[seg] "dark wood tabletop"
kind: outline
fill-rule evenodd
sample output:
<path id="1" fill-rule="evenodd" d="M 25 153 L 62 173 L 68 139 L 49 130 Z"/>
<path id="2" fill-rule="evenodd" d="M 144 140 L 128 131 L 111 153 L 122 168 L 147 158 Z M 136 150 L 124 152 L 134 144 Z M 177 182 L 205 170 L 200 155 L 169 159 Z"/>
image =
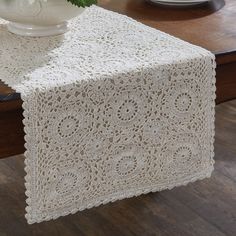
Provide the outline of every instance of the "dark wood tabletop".
<path id="1" fill-rule="evenodd" d="M 215 54 L 217 63 L 216 75 L 217 97 L 216 102 L 219 103 L 236 98 L 236 25 L 236 0 L 210 0 L 209 2 L 192 7 L 170 7 L 150 3 L 150 1 L 140 0 L 100 0 L 99 5 L 107 9 L 127 15 L 147 25 L 165 32 L 180 38 L 193 44 L 201 46 L 209 50 Z"/>
<path id="2" fill-rule="evenodd" d="M 224 54 L 228 52 L 234 52 L 236 49 L 236 0 L 212 0 L 207 3 L 201 4 L 197 6 L 187 7 L 173 7 L 154 4 L 144 0 L 100 0 L 100 5 L 105 8 L 111 10 L 127 15 L 145 24 L 158 29 L 192 43 L 203 47 L 218 55 Z"/>
<path id="3" fill-rule="evenodd" d="M 129 16 L 145 24 L 173 35 L 187 41 L 205 48 L 216 54 L 217 65 L 223 65 L 236 62 L 236 0 L 212 0 L 207 3 L 198 6 L 181 8 L 182 7 L 166 7 L 162 5 L 152 4 L 150 2 L 143 0 L 99 0 L 98 4 L 103 7 Z M 217 81 L 220 90 L 228 91 L 227 96 L 222 98 L 222 92 L 218 90 L 218 103 L 236 97 L 236 91 L 232 91 L 232 83 L 235 87 L 236 85 L 235 79 L 230 78 L 223 81 Z M 6 86 L 0 81 L 0 101 L 5 100 L 13 100 L 20 97 L 13 93 L 15 92 Z M 228 87 L 224 88 L 227 83 Z"/>
<path id="4" fill-rule="evenodd" d="M 198 6 L 181 8 L 179 7 L 165 7 L 161 5 L 152 4 L 144 0 L 99 0 L 98 5 L 107 9 L 127 15 L 147 25 L 158 29 L 192 43 L 203 47 L 209 50 L 215 54 L 217 63 L 216 74 L 217 97 L 216 102 L 219 103 L 236 98 L 236 9 L 236 0 L 212 0 L 207 3 Z M 16 94 L 15 91 L 5 85 L 0 80 L 0 156 L 17 154 L 23 151 L 23 142 L 22 107 L 22 102 L 20 98 L 20 94 Z M 14 145 L 14 150 L 8 145 Z"/>

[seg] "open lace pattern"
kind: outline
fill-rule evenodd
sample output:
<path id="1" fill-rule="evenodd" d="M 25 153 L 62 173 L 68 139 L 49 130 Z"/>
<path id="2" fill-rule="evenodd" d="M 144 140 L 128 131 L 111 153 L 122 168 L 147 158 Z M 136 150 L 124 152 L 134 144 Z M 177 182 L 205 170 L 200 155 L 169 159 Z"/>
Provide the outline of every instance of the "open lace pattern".
<path id="1" fill-rule="evenodd" d="M 38 38 L 20 37 L 6 31 L 5 22 L 1 20 L 0 35 L 0 79 L 21 94 L 23 102 L 26 149 L 25 157 L 27 208 L 26 218 L 30 224 L 51 219 L 117 200 L 163 189 L 168 189 L 210 176 L 213 169 L 213 160 L 215 89 L 215 57 L 208 51 L 137 22 L 125 16 L 94 6 L 87 9 L 82 15 L 71 22 L 71 31 L 61 36 Z"/>

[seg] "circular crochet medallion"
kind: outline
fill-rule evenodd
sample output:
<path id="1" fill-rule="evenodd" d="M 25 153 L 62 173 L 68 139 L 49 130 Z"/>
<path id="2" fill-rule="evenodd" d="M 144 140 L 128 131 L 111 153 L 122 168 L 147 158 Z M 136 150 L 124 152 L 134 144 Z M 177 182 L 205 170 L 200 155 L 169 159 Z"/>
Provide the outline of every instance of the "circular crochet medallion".
<path id="1" fill-rule="evenodd" d="M 60 136 L 62 138 L 67 138 L 72 137 L 77 131 L 78 133 L 79 128 L 81 128 L 81 121 L 78 116 L 78 114 L 72 114 L 68 115 L 66 114 L 62 116 L 61 116 L 56 124 L 56 131 L 59 137 Z"/>
<path id="2" fill-rule="evenodd" d="M 119 121 L 124 122 L 128 122 L 133 120 L 138 115 L 140 108 L 140 103 L 137 98 L 131 97 L 128 97 L 121 99 L 118 104 L 116 112 L 117 118 Z"/>
<path id="3" fill-rule="evenodd" d="M 136 126 L 140 125 L 145 122 L 145 114 L 148 114 L 148 108 L 146 104 L 144 106 L 144 101 L 145 103 L 146 99 L 141 92 L 138 91 L 135 95 L 134 91 L 130 92 L 128 90 L 117 95 L 116 94 L 107 102 L 105 110 L 106 112 L 107 117 L 111 117 L 110 121 L 112 121 L 114 125 L 123 126 L 130 126 L 128 127 Z"/>
<path id="4" fill-rule="evenodd" d="M 191 92 L 187 91 L 182 91 L 180 92 L 175 94 L 174 102 L 174 106 L 177 111 L 180 112 L 185 113 L 183 112 L 188 112 L 190 110 L 193 103 L 193 94 L 192 96 Z"/>
<path id="5" fill-rule="evenodd" d="M 49 120 L 45 122 L 46 129 L 42 130 L 43 136 L 45 140 L 45 143 L 50 143 L 56 146 L 69 146 L 78 145 L 87 134 L 88 136 L 88 130 L 92 129 L 91 126 L 91 121 L 90 117 L 83 109 L 77 110 L 68 110 L 64 109 L 60 109 L 50 115 Z"/>
<path id="6" fill-rule="evenodd" d="M 110 160 L 111 166 L 112 168 L 111 173 L 114 173 L 110 177 L 115 180 L 113 181 L 115 182 L 124 181 L 126 182 L 130 180 L 135 178 L 142 173 L 142 169 L 147 165 L 147 161 L 144 155 L 142 150 L 134 145 L 130 144 L 132 145 L 123 145 L 117 146 L 113 152 L 111 153 Z"/>
<path id="7" fill-rule="evenodd" d="M 116 172 L 121 176 L 126 176 L 132 174 L 136 170 L 138 163 L 137 157 L 136 156 L 127 154 L 128 155 L 121 156 L 121 158 L 117 161 L 116 166 Z"/>
<path id="8" fill-rule="evenodd" d="M 165 90 L 163 90 L 162 101 L 161 99 L 163 113 L 162 114 L 165 119 L 170 123 L 173 123 L 176 127 L 185 125 L 186 128 L 186 123 L 190 123 L 191 120 L 196 116 L 198 112 L 201 108 L 201 98 L 199 95 L 197 84 L 193 81 L 190 88 L 188 84 L 190 80 L 183 80 L 180 75 L 175 77 L 171 78 L 171 80 L 167 82 L 165 86 Z"/>
<path id="9" fill-rule="evenodd" d="M 65 194 L 70 192 L 74 190 L 75 189 L 78 177 L 75 173 L 71 172 L 69 172 L 62 174 L 62 175 L 59 179 L 56 185 L 56 192 L 60 194 Z"/>
<path id="10" fill-rule="evenodd" d="M 166 138 L 169 132 L 168 125 L 168 123 L 163 122 L 165 121 L 157 120 L 153 120 L 155 121 L 150 121 L 145 124 L 143 128 L 143 138 L 146 142 L 148 144 L 144 146 L 158 146 L 162 145 Z"/>
<path id="11" fill-rule="evenodd" d="M 165 169 L 167 174 L 170 175 L 169 178 L 174 178 L 181 174 L 181 176 L 187 175 L 195 172 L 200 171 L 204 164 L 202 161 L 202 148 L 198 139 L 194 134 L 188 133 L 183 133 L 176 135 L 172 136 L 165 145 L 161 148 L 160 156 L 165 162 Z"/>
<path id="12" fill-rule="evenodd" d="M 77 164 L 72 167 L 63 168 L 60 170 L 58 170 L 58 176 L 55 182 L 54 189 L 55 187 L 55 192 L 60 195 L 66 195 L 71 194 L 75 191 L 80 192 L 86 192 L 88 187 L 90 184 L 91 177 L 90 174 L 90 168 L 86 165 L 79 163 L 81 164 Z"/>

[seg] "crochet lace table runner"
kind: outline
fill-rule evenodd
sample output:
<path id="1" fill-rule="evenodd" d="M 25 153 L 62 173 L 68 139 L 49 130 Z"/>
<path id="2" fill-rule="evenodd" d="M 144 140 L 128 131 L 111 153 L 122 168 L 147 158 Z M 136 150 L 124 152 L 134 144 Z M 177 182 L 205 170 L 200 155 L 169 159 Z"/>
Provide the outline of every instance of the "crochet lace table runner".
<path id="1" fill-rule="evenodd" d="M 22 37 L 11 34 L 6 29 L 6 22 L 1 21 L 0 30 L 0 79 L 20 93 L 23 101 L 26 149 L 25 156 L 26 173 L 25 182 L 27 199 L 26 216 L 28 223 L 40 222 L 117 200 L 150 192 L 168 189 L 210 176 L 213 169 L 215 74 L 215 65 L 214 56 L 206 50 L 139 23 L 125 16 L 94 6 L 87 9 L 82 15 L 71 22 L 71 31 L 61 36 L 38 38 Z"/>

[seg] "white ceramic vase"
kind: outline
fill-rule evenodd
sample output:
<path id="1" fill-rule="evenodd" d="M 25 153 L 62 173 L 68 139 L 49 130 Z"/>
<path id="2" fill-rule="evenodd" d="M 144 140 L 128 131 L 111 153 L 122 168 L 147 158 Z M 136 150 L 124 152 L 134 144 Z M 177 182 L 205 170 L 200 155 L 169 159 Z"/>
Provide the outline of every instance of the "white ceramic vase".
<path id="1" fill-rule="evenodd" d="M 32 3 L 28 0 L 0 0 L 0 17 L 8 21 L 9 21 L 8 28 L 9 31 L 16 34 L 26 36 L 47 36 L 56 35 L 64 33 L 68 30 L 68 26 L 67 21 L 77 16 L 82 13 L 85 9 L 73 5 L 65 0 L 36 0 Z"/>

